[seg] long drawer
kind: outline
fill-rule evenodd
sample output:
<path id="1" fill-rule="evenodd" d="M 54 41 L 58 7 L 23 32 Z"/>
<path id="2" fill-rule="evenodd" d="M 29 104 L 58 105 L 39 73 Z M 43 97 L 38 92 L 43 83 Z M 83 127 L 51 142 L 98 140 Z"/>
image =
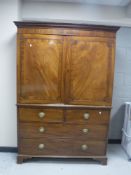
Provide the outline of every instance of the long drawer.
<path id="1" fill-rule="evenodd" d="M 19 154 L 33 155 L 50 156 L 101 156 L 105 155 L 106 149 L 106 142 L 102 141 L 88 141 L 85 139 L 60 139 L 56 138 L 52 139 L 45 138 L 41 138 L 39 139 L 20 139 L 19 146 Z"/>
<path id="2" fill-rule="evenodd" d="M 77 109 L 73 110 L 66 110 L 66 122 L 71 123 L 81 123 L 96 124 L 108 124 L 109 122 L 109 120 L 110 112 L 106 110 L 90 110 L 92 109 L 80 110 Z"/>
<path id="3" fill-rule="evenodd" d="M 56 137 L 65 138 L 63 137 L 70 138 L 74 137 L 77 138 L 82 137 L 86 139 L 97 140 L 105 140 L 107 137 L 107 125 L 87 125 L 89 124 L 73 125 L 73 126 L 70 124 L 54 124 L 40 123 L 36 122 L 38 123 L 20 123 L 19 128 L 20 137 L 25 138 L 30 138 L 51 137 Z"/>
<path id="4" fill-rule="evenodd" d="M 52 109 L 36 108 L 19 108 L 18 110 L 19 120 L 22 121 L 31 122 L 35 121 L 44 122 L 63 122 L 64 119 L 63 114 L 63 110 L 59 109 Z"/>

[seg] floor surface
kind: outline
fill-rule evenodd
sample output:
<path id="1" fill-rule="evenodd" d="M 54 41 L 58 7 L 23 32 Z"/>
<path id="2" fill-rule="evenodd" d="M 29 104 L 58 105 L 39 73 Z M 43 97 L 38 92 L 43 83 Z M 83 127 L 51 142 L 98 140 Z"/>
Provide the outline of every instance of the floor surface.
<path id="1" fill-rule="evenodd" d="M 69 160 L 61 159 L 38 159 L 26 161 L 25 163 L 21 164 L 16 164 L 16 154 L 14 153 L 0 153 L 0 175 L 117 175 L 115 174 L 124 175 L 131 175 L 131 162 L 129 161 L 128 160 L 126 155 L 123 150 L 122 151 L 121 145 L 117 145 L 111 144 L 113 145 L 108 145 L 108 165 L 104 166 L 98 163 L 98 162 L 88 160 L 73 160 L 67 159 Z"/>

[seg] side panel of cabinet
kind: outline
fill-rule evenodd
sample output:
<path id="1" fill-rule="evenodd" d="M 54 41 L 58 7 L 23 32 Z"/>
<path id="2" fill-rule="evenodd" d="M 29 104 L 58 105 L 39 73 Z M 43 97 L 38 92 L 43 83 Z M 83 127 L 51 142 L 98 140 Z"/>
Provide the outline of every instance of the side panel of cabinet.
<path id="1" fill-rule="evenodd" d="M 63 46 L 63 37 L 59 36 L 52 35 L 24 34 L 22 35 L 18 35 L 18 102 L 21 103 L 60 103 L 62 100 L 62 88 L 63 86 L 62 81 L 63 83 L 62 76 L 62 68 Z"/>
<path id="2" fill-rule="evenodd" d="M 65 101 L 69 104 L 77 104 L 98 105 L 111 105 L 112 97 L 113 76 L 114 64 L 114 39 L 94 37 L 83 37 L 75 36 L 73 37 L 71 36 L 67 38 L 68 48 L 67 47 L 66 67 L 66 79 L 65 83 L 66 97 Z"/>

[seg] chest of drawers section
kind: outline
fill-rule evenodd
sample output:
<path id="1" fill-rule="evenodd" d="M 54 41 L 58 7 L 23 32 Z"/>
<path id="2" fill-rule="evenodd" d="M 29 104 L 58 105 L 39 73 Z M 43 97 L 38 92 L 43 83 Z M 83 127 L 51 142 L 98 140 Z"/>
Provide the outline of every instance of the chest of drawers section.
<path id="1" fill-rule="evenodd" d="M 91 109 L 67 109 L 49 108 L 49 109 L 41 107 L 39 108 L 27 108 L 19 107 L 18 109 L 19 123 L 18 127 L 19 135 L 18 141 L 19 145 L 19 155 L 27 157 L 35 157 L 39 156 L 46 157 L 72 157 L 81 158 L 88 157 L 90 158 L 97 157 L 98 159 L 106 156 L 106 148 L 108 132 L 109 114 L 109 110 Z"/>

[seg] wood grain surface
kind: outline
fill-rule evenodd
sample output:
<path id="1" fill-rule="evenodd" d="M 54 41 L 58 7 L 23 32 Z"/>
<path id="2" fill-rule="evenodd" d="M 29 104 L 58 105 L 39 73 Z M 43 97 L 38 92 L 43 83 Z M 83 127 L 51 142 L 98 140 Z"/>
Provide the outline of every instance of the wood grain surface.
<path id="1" fill-rule="evenodd" d="M 112 72 L 114 65 L 112 54 L 114 54 L 113 44 L 112 40 L 106 38 L 90 37 L 78 37 L 74 36 L 72 37 L 68 37 L 68 45 L 66 61 L 66 95 L 66 102 L 70 104 L 76 104 L 97 105 L 111 105 L 112 99 Z"/>
<path id="2" fill-rule="evenodd" d="M 61 69 L 62 65 L 61 66 L 63 47 L 63 42 L 62 37 L 58 36 L 52 36 L 44 35 L 46 36 L 34 35 L 24 35 L 22 39 L 20 39 L 20 45 L 19 47 L 20 57 L 18 61 L 18 67 L 19 65 L 21 71 L 19 72 L 18 70 L 19 78 L 19 88 L 18 101 L 22 103 L 48 103 L 55 102 L 53 103 L 61 102 L 61 95 L 62 79 L 61 75 L 62 75 Z"/>
<path id="3" fill-rule="evenodd" d="M 47 109 L 41 108 L 43 109 L 37 108 L 34 109 L 30 108 L 19 108 L 19 120 L 21 121 L 30 122 L 34 121 L 35 123 L 35 121 L 44 122 L 63 122 L 64 120 L 63 114 L 63 110 L 57 109 Z M 43 112 L 45 113 L 45 116 L 42 118 L 39 117 L 39 113 L 40 113 Z"/>
<path id="4" fill-rule="evenodd" d="M 87 109 L 83 110 L 66 110 L 66 121 L 69 123 L 79 123 L 94 124 L 94 125 L 97 124 L 108 124 L 109 122 L 110 113 L 109 111 L 99 110 L 94 110 Z M 84 118 L 84 114 L 85 114 L 87 113 L 89 114 L 89 118 L 87 119 Z"/>
<path id="5" fill-rule="evenodd" d="M 41 122 L 39 123 L 27 123 L 23 122 L 25 123 L 21 123 L 19 127 L 20 137 L 23 138 L 42 138 L 40 137 L 47 138 L 55 138 L 53 137 L 60 138 L 83 138 L 87 140 L 106 140 L 107 138 L 107 132 L 108 128 L 107 125 L 91 125 L 87 124 L 75 125 L 72 127 L 72 124 L 49 124 Z M 41 131 L 41 128 L 43 128 L 43 132 L 39 132 Z M 86 131 L 86 132 L 83 131 L 87 130 Z"/>
<path id="6" fill-rule="evenodd" d="M 22 154 L 33 155 L 53 155 L 74 156 L 94 156 L 92 155 L 98 156 L 102 155 L 101 156 L 105 155 L 106 145 L 104 141 L 88 141 L 85 139 L 76 139 L 61 139 L 53 138 L 55 139 L 45 138 L 42 138 L 38 139 L 21 139 L 20 142 L 19 152 Z M 84 151 L 80 148 L 83 144 L 88 146 L 88 149 Z M 40 144 L 44 144 L 44 149 L 40 149 L 38 148 Z"/>

